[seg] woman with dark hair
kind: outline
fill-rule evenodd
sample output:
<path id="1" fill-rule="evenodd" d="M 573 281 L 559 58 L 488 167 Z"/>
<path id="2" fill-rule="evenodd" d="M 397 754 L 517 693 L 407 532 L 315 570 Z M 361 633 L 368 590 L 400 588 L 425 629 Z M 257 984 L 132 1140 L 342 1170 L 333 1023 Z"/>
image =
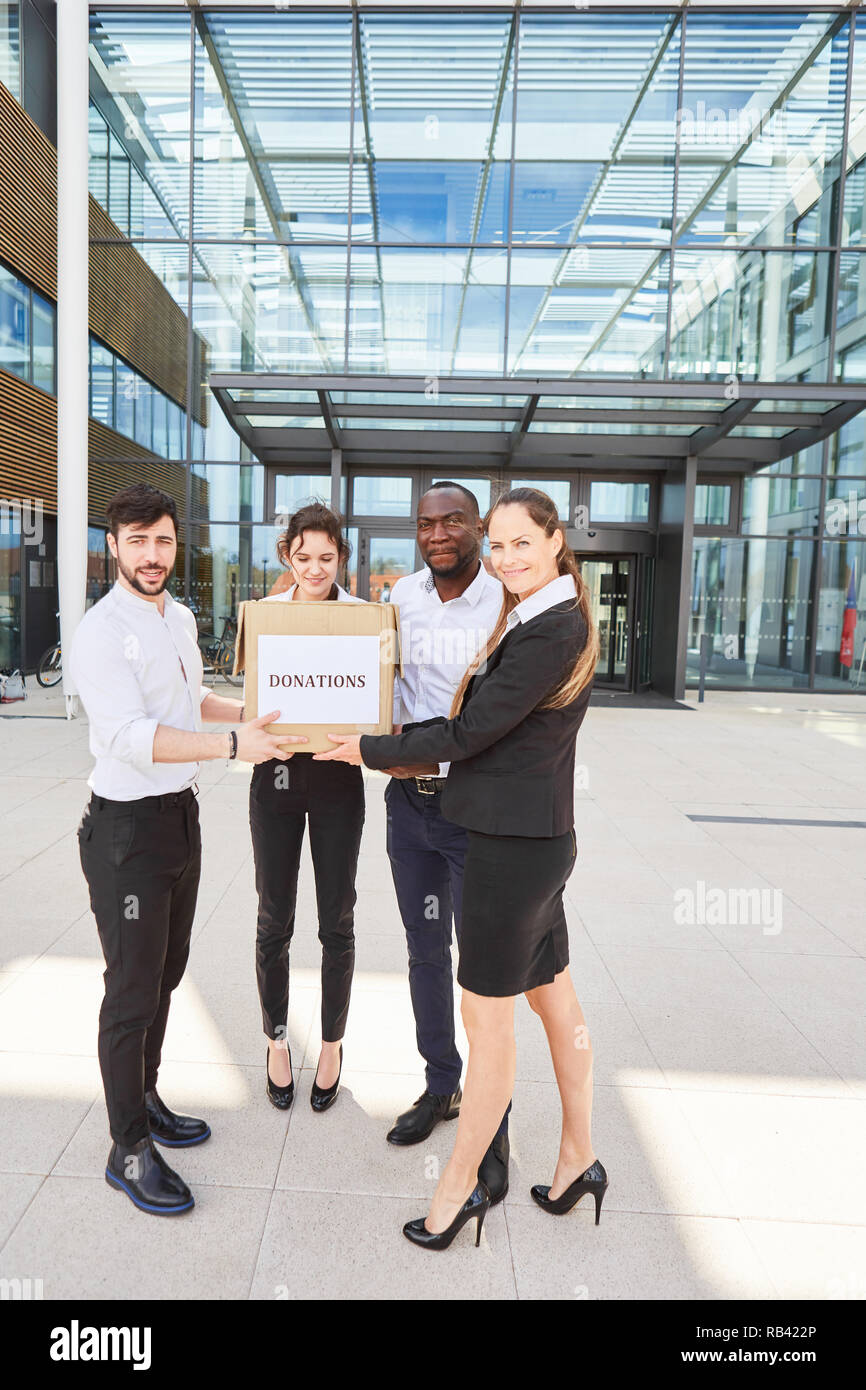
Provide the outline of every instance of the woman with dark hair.
<path id="1" fill-rule="evenodd" d="M 342 1043 L 348 1011 L 354 965 L 354 931 L 355 877 L 365 812 L 363 781 L 360 767 L 315 764 L 310 753 L 298 752 L 255 767 L 250 786 L 250 817 L 258 898 L 256 966 L 264 1029 L 268 1042 L 266 1093 L 276 1109 L 289 1109 L 294 1096 L 291 1055 L 288 1045 L 289 949 L 294 927 L 299 864 L 305 827 L 308 823 L 316 887 L 319 938 L 322 945 L 321 989 L 322 1048 L 311 1094 L 312 1109 L 323 1112 L 336 1100 L 342 1064 Z M 267 602 L 359 601 L 335 582 L 337 573 L 350 556 L 338 516 L 318 501 L 295 511 L 277 542 L 277 558 L 293 573 L 292 587 L 268 597 Z"/>
<path id="2" fill-rule="evenodd" d="M 588 705 L 599 644 L 586 589 L 552 499 L 538 489 L 516 488 L 500 497 L 485 519 L 493 567 L 506 589 L 502 610 L 487 645 L 465 675 L 447 720 L 440 717 L 405 726 L 399 736 L 330 736 L 339 747 L 314 759 L 380 767 L 425 761 L 451 762 L 442 802 L 443 815 L 468 831 L 458 982 L 463 987 L 462 1010 L 470 1051 L 454 1150 L 442 1174 L 427 1217 L 406 1223 L 403 1233 L 417 1245 L 444 1250 L 467 1220 L 477 1219 L 476 1245 L 491 1197 L 476 1173 L 511 1098 L 515 1072 L 514 1001 L 523 992 L 545 1028 L 562 1105 L 561 1143 L 552 1185 L 532 1187 L 532 1198 L 547 1212 L 563 1215 L 586 1194 L 594 1196 L 597 1224 L 608 1178 L 591 1144 L 592 1056 L 585 1021 L 568 972 L 568 936 L 562 896 L 576 858 L 573 797 L 575 739 Z"/>

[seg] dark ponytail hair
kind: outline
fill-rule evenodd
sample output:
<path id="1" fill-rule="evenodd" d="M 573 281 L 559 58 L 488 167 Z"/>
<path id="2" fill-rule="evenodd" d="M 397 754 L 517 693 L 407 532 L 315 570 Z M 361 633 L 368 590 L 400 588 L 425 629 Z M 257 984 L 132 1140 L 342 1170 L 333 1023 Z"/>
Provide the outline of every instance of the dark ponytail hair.
<path id="1" fill-rule="evenodd" d="M 277 557 L 284 567 L 290 568 L 290 558 L 294 542 L 308 531 L 325 533 L 338 552 L 338 569 L 344 569 L 352 551 L 343 534 L 341 518 L 321 502 L 313 502 L 302 507 L 290 516 L 285 531 L 279 536 L 276 546 Z M 329 598 L 336 598 L 336 591 L 333 587 Z"/>

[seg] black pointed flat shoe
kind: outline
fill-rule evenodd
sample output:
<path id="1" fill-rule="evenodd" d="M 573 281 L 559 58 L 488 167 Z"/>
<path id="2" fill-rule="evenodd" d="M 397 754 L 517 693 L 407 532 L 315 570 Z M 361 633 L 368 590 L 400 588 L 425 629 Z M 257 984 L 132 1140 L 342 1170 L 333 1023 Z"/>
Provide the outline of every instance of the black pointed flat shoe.
<path id="1" fill-rule="evenodd" d="M 549 1199 L 550 1186 L 536 1185 L 531 1188 L 531 1195 L 538 1205 L 552 1214 L 564 1214 L 571 1210 L 581 1199 L 584 1195 L 592 1194 L 595 1201 L 596 1216 L 595 1225 L 599 1224 L 601 1207 L 608 1184 L 608 1177 L 602 1164 L 596 1159 L 584 1173 L 579 1177 L 556 1199 Z"/>
<path id="2" fill-rule="evenodd" d="M 269 1060 L 269 1048 L 266 1057 L 266 1093 L 272 1105 L 279 1110 L 289 1110 L 294 1098 L 294 1081 L 293 1078 L 287 1086 L 277 1086 L 270 1077 L 268 1068 Z M 289 1048 L 289 1061 L 291 1073 L 291 1053 Z"/>
<path id="3" fill-rule="evenodd" d="M 343 1057 L 342 1041 L 340 1047 L 340 1063 L 337 1080 L 329 1088 L 320 1088 L 314 1080 L 311 1091 L 310 1102 L 312 1109 L 317 1112 L 322 1112 L 328 1109 L 334 1102 L 337 1096 L 339 1089 Z"/>
<path id="4" fill-rule="evenodd" d="M 174 1147 L 189 1147 L 202 1143 L 210 1137 L 211 1131 L 205 1120 L 178 1114 L 168 1108 L 155 1090 L 145 1092 L 145 1104 L 150 1132 L 153 1139 L 165 1146 Z"/>

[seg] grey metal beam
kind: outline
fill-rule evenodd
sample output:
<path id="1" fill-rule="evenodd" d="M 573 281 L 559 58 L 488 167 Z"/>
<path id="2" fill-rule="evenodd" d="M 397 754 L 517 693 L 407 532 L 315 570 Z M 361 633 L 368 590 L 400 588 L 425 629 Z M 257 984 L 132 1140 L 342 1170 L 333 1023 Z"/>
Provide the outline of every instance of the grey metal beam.
<path id="1" fill-rule="evenodd" d="M 841 403 L 825 413 L 822 417 L 820 425 L 813 427 L 804 427 L 790 432 L 777 441 L 777 460 L 788 457 L 824 440 L 864 409 L 864 403 L 859 401 L 849 401 Z"/>
<path id="2" fill-rule="evenodd" d="M 379 242 L 379 223 L 375 184 L 373 176 L 373 157 L 369 118 L 369 107 L 360 37 L 360 26 L 357 5 L 352 5 L 353 30 L 353 64 L 358 86 L 358 95 L 364 131 L 364 161 L 367 179 L 374 241 Z M 383 356 L 386 369 L 388 365 L 384 293 L 384 281 L 380 247 L 375 248 Z M 346 304 L 346 322 L 347 344 L 350 340 L 351 292 L 350 286 Z M 355 113 L 354 104 L 351 114 L 352 136 L 352 158 L 354 162 L 354 135 Z M 348 250 L 351 257 L 351 243 Z"/>
<path id="3" fill-rule="evenodd" d="M 704 453 L 727 434 L 753 410 L 753 402 L 748 399 L 740 399 L 735 401 L 724 410 L 718 423 L 703 428 L 691 436 L 691 452 L 697 457 Z"/>
<path id="4" fill-rule="evenodd" d="M 338 451 L 341 447 L 341 442 L 340 432 L 333 417 L 331 403 L 327 391 L 321 389 L 318 394 L 320 408 L 324 426 L 333 449 Z"/>
<path id="5" fill-rule="evenodd" d="M 576 378 L 439 376 L 439 394 L 468 394 L 488 396 L 582 396 L 643 399 L 676 398 L 687 400 L 729 400 L 730 384 L 725 381 L 657 380 L 592 377 Z M 210 383 L 214 390 L 346 391 L 373 395 L 402 392 L 424 395 L 426 378 L 422 376 L 391 376 L 367 373 L 349 374 L 266 372 L 211 372 Z M 785 382 L 756 380 L 737 382 L 739 398 L 755 401 L 838 402 L 860 400 L 866 402 L 866 384 L 843 382 Z"/>

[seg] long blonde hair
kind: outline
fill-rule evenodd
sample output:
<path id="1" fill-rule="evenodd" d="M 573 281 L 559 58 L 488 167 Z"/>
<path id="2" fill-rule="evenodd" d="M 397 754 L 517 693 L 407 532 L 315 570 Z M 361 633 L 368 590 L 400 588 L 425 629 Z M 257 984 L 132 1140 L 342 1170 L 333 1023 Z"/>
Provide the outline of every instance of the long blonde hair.
<path id="1" fill-rule="evenodd" d="M 572 575 L 576 590 L 575 605 L 580 611 L 587 626 L 587 638 L 572 667 L 560 684 L 538 708 L 560 709 L 572 703 L 593 677 L 599 653 L 599 638 L 590 608 L 589 591 L 565 536 L 565 528 L 559 517 L 556 505 L 548 495 L 539 489 L 519 487 L 502 494 L 484 517 L 484 532 L 488 534 L 492 515 L 502 507 L 516 504 L 522 506 L 548 537 L 558 530 L 562 531 L 562 545 L 556 557 L 559 575 Z M 505 632 L 508 615 L 520 601 L 519 597 L 506 589 L 498 619 L 485 647 L 477 655 L 464 674 L 451 706 L 450 716 L 454 717 L 460 710 L 469 681 L 494 650 Z"/>

